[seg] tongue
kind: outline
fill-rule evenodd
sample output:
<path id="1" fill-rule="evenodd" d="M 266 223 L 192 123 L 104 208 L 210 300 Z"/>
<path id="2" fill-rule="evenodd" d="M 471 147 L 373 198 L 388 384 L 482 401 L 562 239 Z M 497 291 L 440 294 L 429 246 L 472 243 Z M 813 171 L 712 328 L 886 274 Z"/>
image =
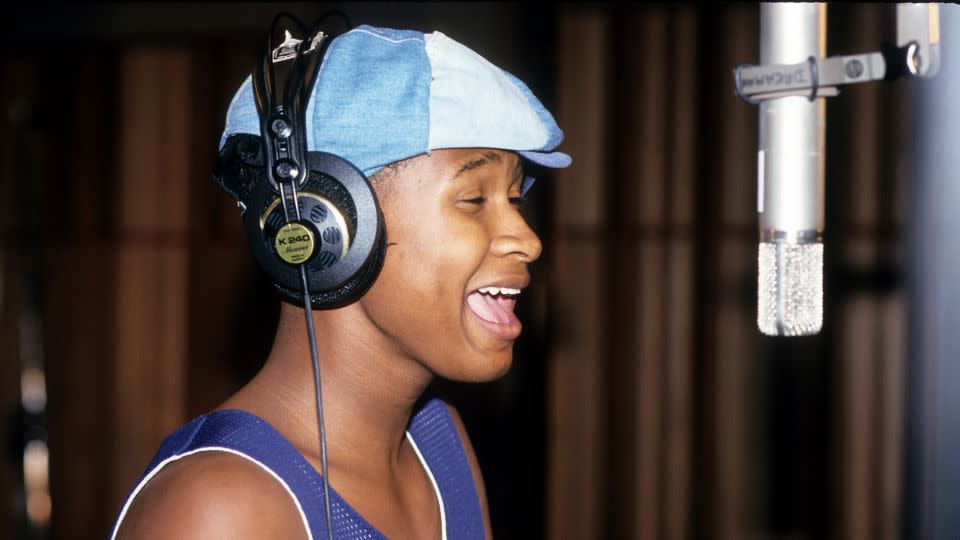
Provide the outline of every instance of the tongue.
<path id="1" fill-rule="evenodd" d="M 483 294 L 478 292 L 474 292 L 467 296 L 468 304 L 471 308 L 480 318 L 490 322 L 501 324 L 508 324 L 513 322 L 516 318 L 512 311 L 513 299 L 508 300 L 506 299 L 500 302 L 492 296 Z"/>

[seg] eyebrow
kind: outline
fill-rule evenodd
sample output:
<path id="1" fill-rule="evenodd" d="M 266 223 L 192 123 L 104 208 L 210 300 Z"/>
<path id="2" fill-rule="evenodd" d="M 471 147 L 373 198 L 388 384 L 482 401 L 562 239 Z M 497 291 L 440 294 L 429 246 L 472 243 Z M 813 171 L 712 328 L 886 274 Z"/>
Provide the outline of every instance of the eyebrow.
<path id="1" fill-rule="evenodd" d="M 501 156 L 497 153 L 492 151 L 488 151 L 479 156 L 473 157 L 462 165 L 450 179 L 451 183 L 465 172 L 479 168 L 489 163 L 494 162 L 498 163 L 502 161 Z"/>
<path id="2" fill-rule="evenodd" d="M 483 153 L 481 156 L 474 157 L 464 163 L 450 179 L 451 183 L 464 173 L 481 167 L 492 162 L 499 163 L 503 161 L 501 155 L 492 151 Z M 522 177 L 522 165 L 520 160 L 518 160 L 514 172 L 514 177 Z"/>

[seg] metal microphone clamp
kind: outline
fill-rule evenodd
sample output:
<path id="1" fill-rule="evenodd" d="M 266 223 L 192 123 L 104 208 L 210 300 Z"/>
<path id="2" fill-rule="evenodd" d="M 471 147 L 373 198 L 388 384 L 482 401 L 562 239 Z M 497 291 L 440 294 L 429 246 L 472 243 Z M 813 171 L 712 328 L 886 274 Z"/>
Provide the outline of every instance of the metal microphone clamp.
<path id="1" fill-rule="evenodd" d="M 807 61 L 793 64 L 741 65 L 734 69 L 735 93 L 749 104 L 758 104 L 765 100 L 789 96 L 805 96 L 811 101 L 819 97 L 831 97 L 839 94 L 838 86 L 880 80 L 892 80 L 905 76 L 912 78 L 930 78 L 938 72 L 940 63 L 939 13 L 937 4 L 897 4 L 897 46 L 883 45 L 881 50 L 862 54 L 832 56 L 824 58 L 809 57 Z"/>

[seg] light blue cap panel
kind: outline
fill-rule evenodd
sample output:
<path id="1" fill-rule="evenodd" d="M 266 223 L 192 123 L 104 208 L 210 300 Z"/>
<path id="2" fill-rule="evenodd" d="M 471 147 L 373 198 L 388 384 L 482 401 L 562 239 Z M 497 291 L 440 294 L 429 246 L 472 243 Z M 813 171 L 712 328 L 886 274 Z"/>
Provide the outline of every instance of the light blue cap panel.
<path id="1" fill-rule="evenodd" d="M 563 139 L 563 134 L 550 114 L 524 83 L 489 62 L 473 51 L 439 32 L 425 35 L 415 31 L 378 28 L 362 25 L 335 39 L 328 49 L 307 108 L 306 128 L 308 150 L 329 152 L 346 158 L 369 176 L 387 164 L 442 148 L 496 148 L 515 151 L 528 160 L 547 167 L 566 167 L 572 162 L 568 154 L 553 151 Z M 258 115 L 253 97 L 251 78 L 241 85 L 231 104 L 220 146 L 230 135 L 238 133 L 260 134 Z"/>
<path id="2" fill-rule="evenodd" d="M 361 26 L 337 39 L 331 44 L 321 68 L 312 98 L 308 104 L 306 129 L 308 150 L 318 150 L 340 155 L 368 174 L 388 164 L 428 152 L 430 66 L 424 47 L 423 34 L 415 31 L 392 30 Z"/>

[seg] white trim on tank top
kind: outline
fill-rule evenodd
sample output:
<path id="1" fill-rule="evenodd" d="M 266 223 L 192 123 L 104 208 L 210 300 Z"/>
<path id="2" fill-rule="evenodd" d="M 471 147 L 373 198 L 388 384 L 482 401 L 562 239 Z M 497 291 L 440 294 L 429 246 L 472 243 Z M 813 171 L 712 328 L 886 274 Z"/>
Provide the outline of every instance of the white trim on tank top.
<path id="1" fill-rule="evenodd" d="M 406 431 L 406 437 L 427 474 L 435 491 L 436 497 L 438 503 L 441 520 L 441 540 L 447 540 L 447 529 L 446 524 L 444 503 L 438 485 L 432 472 L 410 433 Z"/>
<path id="2" fill-rule="evenodd" d="M 226 447 L 209 446 L 196 449 L 167 458 L 160 463 L 146 475 L 136 487 L 128 498 L 123 507 L 111 534 L 111 540 L 115 540 L 117 533 L 130 506 L 137 496 L 151 479 L 170 463 L 197 453 L 207 451 L 222 451 L 242 457 L 256 464 L 268 473 L 282 485 L 293 501 L 300 516 L 309 540 L 313 540 L 312 532 L 300 502 L 287 483 L 271 469 L 258 460 L 242 452 Z M 442 540 L 447 540 L 447 532 L 444 505 L 440 490 L 432 472 L 410 433 L 406 431 L 406 437 L 427 474 L 435 493 L 440 511 Z"/>

